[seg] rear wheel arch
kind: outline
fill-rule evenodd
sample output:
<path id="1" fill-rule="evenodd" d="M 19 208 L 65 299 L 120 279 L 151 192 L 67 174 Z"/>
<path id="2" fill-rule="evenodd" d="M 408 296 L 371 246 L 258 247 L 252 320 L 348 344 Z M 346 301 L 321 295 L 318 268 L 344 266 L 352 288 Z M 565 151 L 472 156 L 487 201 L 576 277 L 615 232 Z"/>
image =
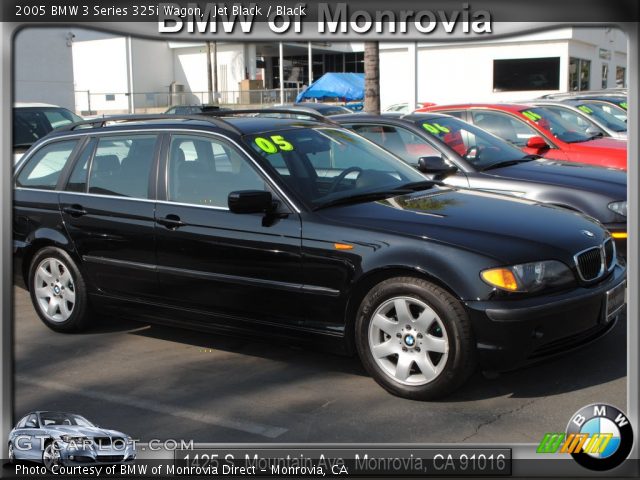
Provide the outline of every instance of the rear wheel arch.
<path id="1" fill-rule="evenodd" d="M 37 253 L 41 250 L 48 247 L 55 247 L 65 251 L 76 263 L 81 269 L 81 263 L 70 241 L 63 236 L 64 242 L 60 242 L 61 238 L 54 238 L 50 236 L 36 236 L 29 244 L 29 246 L 25 249 L 22 260 L 22 277 L 26 286 L 27 290 L 29 290 L 29 272 L 32 260 Z"/>

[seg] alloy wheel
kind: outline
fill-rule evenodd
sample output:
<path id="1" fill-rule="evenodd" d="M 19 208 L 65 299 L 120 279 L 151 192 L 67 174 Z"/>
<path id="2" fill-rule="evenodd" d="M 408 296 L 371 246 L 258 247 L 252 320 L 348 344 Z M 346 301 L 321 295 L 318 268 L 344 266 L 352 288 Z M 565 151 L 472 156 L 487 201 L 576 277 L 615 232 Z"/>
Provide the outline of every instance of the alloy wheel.
<path id="1" fill-rule="evenodd" d="M 33 286 L 38 305 L 44 316 L 49 320 L 56 323 L 60 323 L 66 321 L 72 314 L 76 301 L 76 293 L 74 281 L 70 269 L 59 259 L 52 257 L 47 257 L 41 261 L 36 270 L 33 282 Z"/>
<path id="2" fill-rule="evenodd" d="M 424 302 L 416 298 L 403 296 L 389 299 L 380 305 L 372 316 L 369 326 L 368 340 L 371 353 L 375 362 L 382 371 L 393 380 L 404 385 L 419 386 L 427 384 L 435 380 L 443 372 L 449 353 L 449 341 L 443 322 L 435 311 Z"/>

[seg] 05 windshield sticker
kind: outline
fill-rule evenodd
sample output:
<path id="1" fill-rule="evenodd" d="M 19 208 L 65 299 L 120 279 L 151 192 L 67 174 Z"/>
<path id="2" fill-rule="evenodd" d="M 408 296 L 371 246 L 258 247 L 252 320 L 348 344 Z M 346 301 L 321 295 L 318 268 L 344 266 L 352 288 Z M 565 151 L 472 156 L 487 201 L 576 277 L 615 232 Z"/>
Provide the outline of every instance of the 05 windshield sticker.
<path id="1" fill-rule="evenodd" d="M 591 114 L 593 113 L 593 110 L 589 107 L 585 105 L 582 105 L 578 106 L 578 109 L 584 112 L 584 113 Z"/>
<path id="2" fill-rule="evenodd" d="M 521 112 L 521 113 L 530 120 L 534 122 L 535 122 L 539 121 L 542 117 L 542 116 L 530 110 L 525 110 Z"/>
<path id="3" fill-rule="evenodd" d="M 423 123 L 422 126 L 426 131 L 435 135 L 439 135 L 443 133 L 450 133 L 450 129 L 441 125 L 437 123 Z"/>
<path id="4" fill-rule="evenodd" d="M 262 137 L 257 137 L 253 140 L 257 147 L 267 154 L 274 154 L 280 151 L 294 151 L 294 146 L 280 135 L 273 135 L 269 139 Z"/>

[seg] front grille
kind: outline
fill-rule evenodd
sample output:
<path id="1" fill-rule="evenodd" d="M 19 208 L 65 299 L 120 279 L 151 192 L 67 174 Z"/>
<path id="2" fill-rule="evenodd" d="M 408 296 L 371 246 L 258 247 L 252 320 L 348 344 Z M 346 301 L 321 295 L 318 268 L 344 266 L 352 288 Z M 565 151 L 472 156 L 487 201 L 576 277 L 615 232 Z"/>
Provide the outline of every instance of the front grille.
<path id="1" fill-rule="evenodd" d="M 110 447 L 112 442 L 110 437 L 94 437 L 94 441 L 98 447 L 102 447 L 102 448 L 106 447 Z"/>
<path id="2" fill-rule="evenodd" d="M 605 263 L 607 266 L 607 268 L 611 268 L 615 261 L 616 252 L 615 251 L 615 246 L 613 240 L 610 238 L 605 241 L 604 245 L 605 259 Z"/>
<path id="3" fill-rule="evenodd" d="M 115 463 L 120 462 L 124 459 L 124 455 L 99 455 L 95 458 L 98 462 L 111 463 Z"/>
<path id="4" fill-rule="evenodd" d="M 588 281 L 597 279 L 603 272 L 603 260 L 601 247 L 594 247 L 576 255 L 576 262 L 579 274 L 583 280 Z"/>

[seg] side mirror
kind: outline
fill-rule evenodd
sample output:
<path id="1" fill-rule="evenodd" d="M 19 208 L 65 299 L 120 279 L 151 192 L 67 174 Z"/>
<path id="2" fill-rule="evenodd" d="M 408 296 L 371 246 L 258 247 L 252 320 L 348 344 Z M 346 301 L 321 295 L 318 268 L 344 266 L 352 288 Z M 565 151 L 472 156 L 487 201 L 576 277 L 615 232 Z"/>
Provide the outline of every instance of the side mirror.
<path id="1" fill-rule="evenodd" d="M 418 161 L 418 170 L 422 173 L 427 174 L 431 174 L 439 176 L 443 176 L 457 172 L 457 168 L 448 164 L 442 157 L 438 156 L 427 156 L 425 157 L 420 157 Z"/>
<path id="2" fill-rule="evenodd" d="M 260 213 L 269 213 L 273 208 L 273 198 L 271 193 L 267 191 L 253 190 L 244 190 L 242 191 L 234 191 L 228 194 L 228 206 L 230 211 L 237 214 Z"/>
<path id="3" fill-rule="evenodd" d="M 549 148 L 549 146 L 543 138 L 539 136 L 533 136 L 529 138 L 525 147 L 537 150 L 541 150 Z"/>
<path id="4" fill-rule="evenodd" d="M 602 131 L 598 128 L 594 126 L 586 129 L 586 135 L 590 136 L 591 137 L 603 137 L 604 135 Z"/>

